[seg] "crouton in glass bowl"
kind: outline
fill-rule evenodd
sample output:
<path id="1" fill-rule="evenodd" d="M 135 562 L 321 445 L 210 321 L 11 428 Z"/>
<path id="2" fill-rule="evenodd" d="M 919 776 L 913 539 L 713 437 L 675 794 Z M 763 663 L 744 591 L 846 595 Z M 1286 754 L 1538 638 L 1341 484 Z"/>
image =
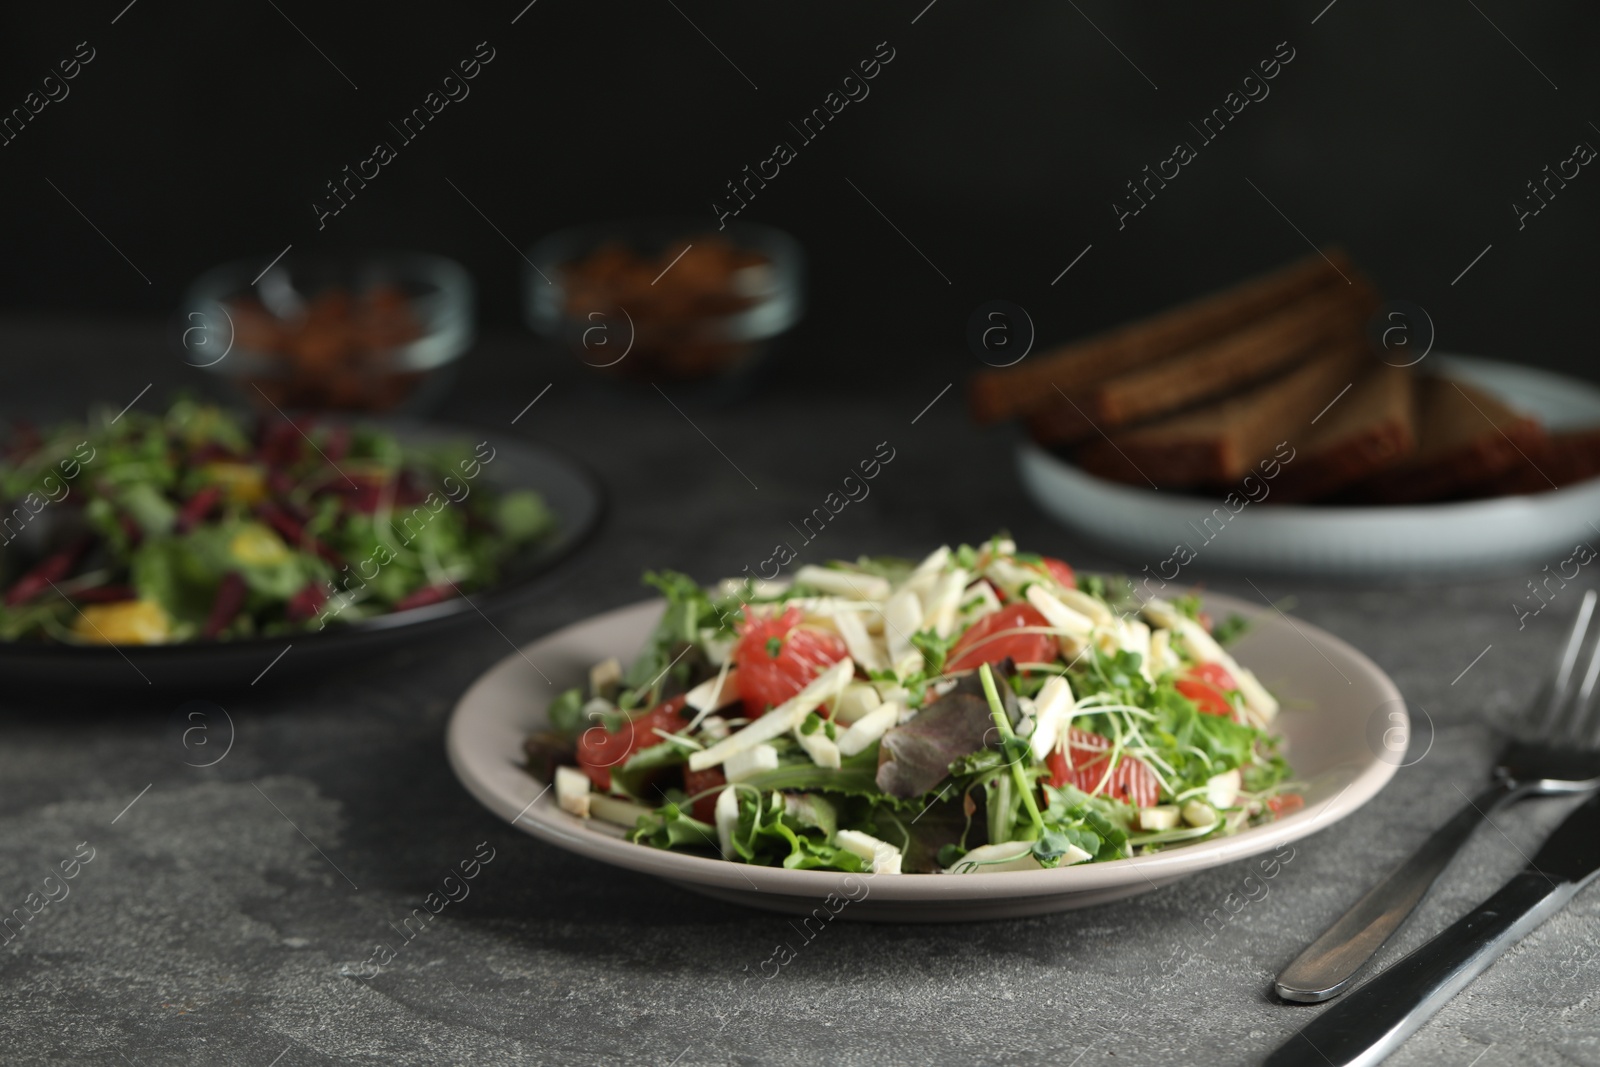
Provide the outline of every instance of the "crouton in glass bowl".
<path id="1" fill-rule="evenodd" d="M 802 254 L 798 243 L 786 233 L 765 226 L 733 223 L 720 230 L 703 222 L 653 219 L 570 228 L 547 236 L 530 249 L 524 279 L 525 309 L 530 326 L 539 334 L 562 341 L 584 363 L 617 376 L 648 381 L 694 381 L 735 374 L 754 365 L 768 350 L 770 342 L 798 322 L 802 311 Z"/>
<path id="2" fill-rule="evenodd" d="M 418 413 L 434 406 L 448 388 L 455 364 L 473 340 L 473 285 L 465 269 L 450 259 L 422 253 L 405 252 L 283 259 L 264 269 L 261 260 L 242 260 L 212 268 L 192 284 L 184 301 L 181 343 L 185 362 L 229 379 L 252 404 L 286 409 Z"/>

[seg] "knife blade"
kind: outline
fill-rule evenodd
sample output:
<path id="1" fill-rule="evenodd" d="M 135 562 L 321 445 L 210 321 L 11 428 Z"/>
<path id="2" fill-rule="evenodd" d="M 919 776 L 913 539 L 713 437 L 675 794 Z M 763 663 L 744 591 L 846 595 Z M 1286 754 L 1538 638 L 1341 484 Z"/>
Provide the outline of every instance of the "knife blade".
<path id="1" fill-rule="evenodd" d="M 1266 1067 L 1314 1064 L 1320 1067 L 1366 1067 L 1379 1063 L 1514 944 L 1563 907 L 1600 873 L 1600 797 L 1599 793 L 1575 809 L 1548 838 L 1530 865 L 1481 905 L 1426 944 L 1326 1010 L 1267 1058 Z"/>

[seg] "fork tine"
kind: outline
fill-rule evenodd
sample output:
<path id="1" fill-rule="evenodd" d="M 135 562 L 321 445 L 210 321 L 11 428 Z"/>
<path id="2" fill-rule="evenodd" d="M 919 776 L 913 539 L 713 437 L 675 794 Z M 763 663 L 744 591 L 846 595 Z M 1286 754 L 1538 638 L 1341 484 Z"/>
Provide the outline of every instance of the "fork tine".
<path id="1" fill-rule="evenodd" d="M 1600 636 L 1597 636 L 1590 653 L 1582 682 L 1566 716 L 1568 727 L 1565 735 L 1581 749 L 1591 749 L 1600 745 L 1600 725 L 1592 722 L 1594 697 L 1600 677 Z"/>
<path id="2" fill-rule="evenodd" d="M 1597 601 L 1596 590 L 1590 589 L 1585 592 L 1577 615 L 1570 630 L 1560 659 L 1555 677 L 1551 680 L 1548 700 L 1540 733 L 1551 738 L 1565 725 L 1563 711 L 1567 704 L 1567 697 L 1573 671 Z"/>

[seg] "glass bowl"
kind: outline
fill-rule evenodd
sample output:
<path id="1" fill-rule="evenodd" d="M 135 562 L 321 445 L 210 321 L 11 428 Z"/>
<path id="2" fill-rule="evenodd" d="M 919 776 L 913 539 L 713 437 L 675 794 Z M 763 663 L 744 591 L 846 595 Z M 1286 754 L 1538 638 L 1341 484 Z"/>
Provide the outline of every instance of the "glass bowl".
<path id="1" fill-rule="evenodd" d="M 180 344 L 187 363 L 228 379 L 256 405 L 294 409 L 418 413 L 438 403 L 453 376 L 453 366 L 473 341 L 473 284 L 465 269 L 450 259 L 420 252 L 285 258 L 264 270 L 261 259 L 239 260 L 208 270 L 191 285 L 183 303 Z"/>
<path id="2" fill-rule="evenodd" d="M 753 366 L 766 352 L 770 342 L 801 318 L 803 254 L 797 241 L 782 231 L 754 224 L 733 223 L 720 230 L 703 221 L 683 219 L 643 219 L 569 228 L 546 236 L 529 250 L 524 278 L 525 311 L 530 326 L 541 335 L 562 341 L 586 364 L 629 379 L 690 381 L 730 375 Z"/>

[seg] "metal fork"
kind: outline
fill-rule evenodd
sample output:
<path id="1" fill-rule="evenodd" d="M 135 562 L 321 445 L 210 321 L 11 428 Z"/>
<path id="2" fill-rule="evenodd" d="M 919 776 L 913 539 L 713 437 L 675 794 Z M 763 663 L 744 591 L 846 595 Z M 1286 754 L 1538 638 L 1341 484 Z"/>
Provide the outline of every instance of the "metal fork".
<path id="1" fill-rule="evenodd" d="M 1553 673 L 1542 685 L 1517 736 L 1500 753 L 1489 785 L 1434 834 L 1408 859 L 1372 889 L 1280 973 L 1273 988 L 1282 999 L 1308 1003 L 1327 1001 L 1346 990 L 1355 976 L 1410 915 L 1479 824 L 1499 810 L 1527 797 L 1581 794 L 1600 787 L 1600 725 L 1590 715 L 1600 671 L 1600 635 L 1592 644 L 1581 679 L 1575 687 L 1574 675 L 1596 606 L 1597 593 L 1587 590 Z"/>

